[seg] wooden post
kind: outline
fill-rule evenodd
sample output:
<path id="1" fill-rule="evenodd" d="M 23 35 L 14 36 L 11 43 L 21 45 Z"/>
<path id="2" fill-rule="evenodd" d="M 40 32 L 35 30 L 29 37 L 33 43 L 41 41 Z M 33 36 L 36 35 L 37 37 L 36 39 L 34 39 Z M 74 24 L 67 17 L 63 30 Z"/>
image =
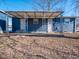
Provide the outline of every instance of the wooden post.
<path id="1" fill-rule="evenodd" d="M 8 33 L 9 32 L 8 29 L 8 16 L 6 16 L 6 32 Z"/>
<path id="2" fill-rule="evenodd" d="M 74 20 L 73 24 L 74 22 L 73 27 L 73 32 L 75 32 L 75 24 L 76 26 L 75 22 L 76 18 L 74 18 L 73 22 Z"/>
<path id="3" fill-rule="evenodd" d="M 9 37 L 10 36 L 9 31 L 9 26 L 8 28 L 9 24 L 8 26 L 9 20 L 7 15 L 6 18 L 6 33 Z"/>
<path id="4" fill-rule="evenodd" d="M 27 24 L 26 22 L 27 32 L 26 30 L 27 34 L 29 30 L 28 29 L 28 18 L 26 18 Z"/>
<path id="5" fill-rule="evenodd" d="M 25 20 L 27 19 L 20 19 L 21 25 L 21 32 L 26 32 L 26 21 Z"/>
<path id="6" fill-rule="evenodd" d="M 52 32 L 52 28 L 53 26 L 52 27 L 53 23 L 52 19 L 48 19 L 48 33 L 51 33 Z"/>
<path id="7" fill-rule="evenodd" d="M 60 17 L 61 29 L 61 33 L 63 33 L 63 20 L 62 15 L 61 13 Z"/>

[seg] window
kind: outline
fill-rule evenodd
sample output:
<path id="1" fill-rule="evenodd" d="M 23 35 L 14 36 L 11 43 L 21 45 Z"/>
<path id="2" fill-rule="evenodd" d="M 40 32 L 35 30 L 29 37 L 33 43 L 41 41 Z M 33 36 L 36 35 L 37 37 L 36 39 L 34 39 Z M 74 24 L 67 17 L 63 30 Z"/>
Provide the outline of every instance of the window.
<path id="1" fill-rule="evenodd" d="M 34 19 L 33 22 L 33 24 L 38 24 L 39 22 L 39 20 L 38 19 Z"/>
<path id="2" fill-rule="evenodd" d="M 66 23 L 69 23 L 70 21 L 70 19 L 64 19 L 65 24 Z"/>

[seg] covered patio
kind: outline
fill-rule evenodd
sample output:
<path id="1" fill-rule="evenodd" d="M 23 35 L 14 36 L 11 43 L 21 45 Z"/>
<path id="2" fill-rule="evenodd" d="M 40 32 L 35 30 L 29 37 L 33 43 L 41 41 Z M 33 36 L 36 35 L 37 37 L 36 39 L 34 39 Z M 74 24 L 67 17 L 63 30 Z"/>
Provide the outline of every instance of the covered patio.
<path id="1" fill-rule="evenodd" d="M 60 15 L 64 12 L 58 11 L 54 12 L 50 12 L 36 11 L 26 11 L 28 12 L 24 11 L 5 11 L 12 16 L 12 32 L 20 32 L 33 33 L 48 33 L 46 32 L 50 33 L 54 31 L 52 31 L 53 29 L 53 20 L 52 22 L 53 19 L 58 17 L 62 17 L 62 15 Z"/>

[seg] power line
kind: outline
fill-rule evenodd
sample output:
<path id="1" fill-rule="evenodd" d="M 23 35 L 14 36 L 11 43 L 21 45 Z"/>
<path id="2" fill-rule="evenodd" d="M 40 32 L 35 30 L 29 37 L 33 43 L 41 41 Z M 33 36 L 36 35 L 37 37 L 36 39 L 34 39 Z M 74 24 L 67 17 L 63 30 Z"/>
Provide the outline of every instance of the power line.
<path id="1" fill-rule="evenodd" d="M 72 8 L 66 12 L 64 13 L 69 13 L 71 11 L 75 8 L 79 7 L 79 5 L 76 6 Z"/>

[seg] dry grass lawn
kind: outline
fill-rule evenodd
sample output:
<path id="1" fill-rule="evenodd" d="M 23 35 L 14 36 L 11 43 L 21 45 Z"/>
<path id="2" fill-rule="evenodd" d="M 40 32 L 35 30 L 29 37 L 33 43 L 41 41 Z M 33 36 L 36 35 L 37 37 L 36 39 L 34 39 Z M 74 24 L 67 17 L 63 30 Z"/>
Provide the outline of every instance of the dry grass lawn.
<path id="1" fill-rule="evenodd" d="M 7 36 L 3 37 L 0 37 L 0 59 L 79 59 L 79 40 L 77 39 L 68 38 L 64 38 L 50 37 L 42 37 L 28 36 L 21 36 L 17 35 L 19 36 L 15 36 L 5 37 Z"/>

